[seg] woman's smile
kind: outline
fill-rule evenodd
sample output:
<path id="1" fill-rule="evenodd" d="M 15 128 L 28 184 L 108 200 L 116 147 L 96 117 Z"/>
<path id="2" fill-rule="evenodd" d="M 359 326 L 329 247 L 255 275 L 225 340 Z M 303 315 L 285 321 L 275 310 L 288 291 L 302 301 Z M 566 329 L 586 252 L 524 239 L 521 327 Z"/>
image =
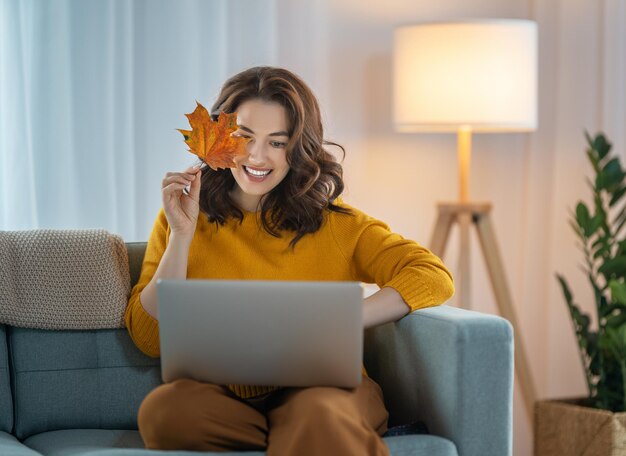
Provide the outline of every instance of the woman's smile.
<path id="1" fill-rule="evenodd" d="M 253 182 L 260 182 L 264 181 L 267 176 L 272 172 L 272 169 L 267 169 L 257 168 L 249 166 L 244 165 L 243 168 L 248 178 Z"/>

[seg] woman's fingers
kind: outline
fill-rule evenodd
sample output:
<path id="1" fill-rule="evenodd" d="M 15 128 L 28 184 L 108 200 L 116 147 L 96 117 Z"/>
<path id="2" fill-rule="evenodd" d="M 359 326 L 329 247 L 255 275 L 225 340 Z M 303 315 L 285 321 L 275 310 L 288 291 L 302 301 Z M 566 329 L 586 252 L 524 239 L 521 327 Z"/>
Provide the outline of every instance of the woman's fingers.
<path id="1" fill-rule="evenodd" d="M 188 185 L 194 180 L 195 180 L 195 176 L 189 176 L 181 174 L 177 174 L 170 176 L 163 179 L 162 186 L 164 187 L 172 183 L 179 183 L 183 184 Z"/>
<path id="2" fill-rule="evenodd" d="M 181 177 L 190 178 L 195 177 L 196 173 L 186 173 L 188 172 L 182 173 L 176 173 L 168 172 L 165 177 L 164 180 L 170 178 L 177 177 Z"/>
<path id="3" fill-rule="evenodd" d="M 195 201 L 199 201 L 200 182 L 200 178 L 202 174 L 200 167 L 191 166 L 184 171 L 186 172 L 167 172 L 162 182 L 162 190 L 169 195 L 174 194 L 180 195 L 181 192 L 187 195 L 191 195 Z"/>
<path id="4" fill-rule="evenodd" d="M 201 168 L 196 168 L 190 167 L 182 172 L 167 172 L 162 181 L 162 199 L 164 210 L 172 231 L 187 234 L 193 233 L 199 210 L 199 193 L 201 172 Z"/>
<path id="5" fill-rule="evenodd" d="M 183 173 L 184 174 L 186 174 L 190 176 L 193 176 L 201 172 L 201 168 L 200 167 L 196 165 L 197 166 L 192 166 L 187 168 Z"/>
<path id="6" fill-rule="evenodd" d="M 193 177 L 195 177 L 191 182 L 189 190 L 189 196 L 195 201 L 199 201 L 199 197 L 201 185 L 201 181 L 202 173 L 200 172 Z"/>
<path id="7" fill-rule="evenodd" d="M 163 190 L 167 195 L 172 194 L 176 192 L 180 192 L 188 185 L 175 182 L 164 187 Z"/>

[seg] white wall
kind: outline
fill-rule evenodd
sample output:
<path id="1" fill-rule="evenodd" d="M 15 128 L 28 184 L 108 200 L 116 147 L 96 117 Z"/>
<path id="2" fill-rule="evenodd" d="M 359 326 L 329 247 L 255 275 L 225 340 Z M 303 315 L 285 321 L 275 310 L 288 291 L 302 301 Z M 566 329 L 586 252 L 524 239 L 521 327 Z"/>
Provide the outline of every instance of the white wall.
<path id="1" fill-rule="evenodd" d="M 565 273 L 580 304 L 588 311 L 593 311 L 592 294 L 579 267 L 582 258 L 568 223 L 569 211 L 579 199 L 590 200 L 583 178 L 591 173 L 584 154 L 586 145 L 582 131 L 605 131 L 622 157 L 626 154 L 626 85 L 626 7 L 624 1 L 542 0 L 405 1 L 381 2 L 350 0 L 319 2 L 313 10 L 286 0 L 277 2 L 277 11 L 288 9 L 278 18 L 278 64 L 290 66 L 310 82 L 321 100 L 326 117 L 328 137 L 346 146 L 345 172 L 347 185 L 346 200 L 389 223 L 397 231 L 424 244 L 429 243 L 438 201 L 455 201 L 457 193 L 456 137 L 442 134 L 395 134 L 391 117 L 391 71 L 393 26 L 427 20 L 478 17 L 530 18 L 539 22 L 539 129 L 531 134 L 474 135 L 471 190 L 473 200 L 493 202 L 494 227 L 519 320 L 516 344 L 525 344 L 540 399 L 586 395 L 584 378 L 569 316 L 554 274 Z M 472 308 L 482 311 L 498 313 L 475 236 L 472 243 Z M 532 428 L 516 386 L 514 410 L 514 455 L 532 455 Z M 453 234 L 444 261 L 457 272 L 457 232 Z M 305 16 L 307 25 L 289 23 Z"/>

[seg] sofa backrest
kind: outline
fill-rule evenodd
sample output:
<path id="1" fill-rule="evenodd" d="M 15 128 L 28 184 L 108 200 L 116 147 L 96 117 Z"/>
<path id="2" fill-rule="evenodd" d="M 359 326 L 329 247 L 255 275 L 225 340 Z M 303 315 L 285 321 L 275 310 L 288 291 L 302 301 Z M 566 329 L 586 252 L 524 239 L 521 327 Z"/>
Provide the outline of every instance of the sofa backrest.
<path id="1" fill-rule="evenodd" d="M 8 351 L 6 335 L 6 328 L 4 325 L 0 325 L 0 431 L 11 432 L 13 424 L 13 403 L 11 395 L 9 371 L 8 359 Z"/>
<path id="2" fill-rule="evenodd" d="M 136 412 L 143 397 L 160 382 L 159 362 L 144 355 L 134 346 L 125 329 L 116 329 L 81 331 L 52 331 L 17 328 L 9 328 L 9 336 L 12 349 L 14 397 L 15 405 L 15 434 L 19 439 L 45 431 L 70 428 L 95 428 L 136 429 Z"/>
<path id="3" fill-rule="evenodd" d="M 68 428 L 137 429 L 136 418 L 138 407 L 147 393 L 161 383 L 159 359 L 147 357 L 137 349 L 125 329 L 111 329 L 80 331 L 53 331 L 8 327 L 8 335 L 11 351 L 15 429 L 15 435 L 21 439 L 40 432 Z M 146 243 L 127 243 L 132 287 L 137 282 L 146 247 Z"/>

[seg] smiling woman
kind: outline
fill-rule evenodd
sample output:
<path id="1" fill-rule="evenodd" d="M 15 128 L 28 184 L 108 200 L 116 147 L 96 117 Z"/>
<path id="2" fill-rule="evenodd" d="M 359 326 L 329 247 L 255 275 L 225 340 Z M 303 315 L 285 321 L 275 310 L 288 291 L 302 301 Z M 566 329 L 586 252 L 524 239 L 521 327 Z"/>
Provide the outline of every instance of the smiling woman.
<path id="1" fill-rule="evenodd" d="M 325 140 L 319 107 L 316 98 L 305 82 L 293 73 L 281 68 L 255 67 L 235 75 L 225 82 L 221 92 L 211 109 L 212 117 L 216 119 L 220 112 L 230 113 L 237 112 L 239 129 L 234 134 L 251 137 L 248 145 L 249 157 L 239 162 L 232 172 L 203 169 L 200 196 L 200 208 L 207 216 L 209 221 L 223 226 L 230 216 L 243 220 L 243 211 L 259 213 L 262 226 L 270 235 L 279 236 L 280 231 L 292 232 L 291 246 L 295 245 L 305 234 L 318 231 L 326 211 L 348 213 L 347 209 L 335 204 L 335 200 L 343 191 L 342 167 L 323 145 L 332 145 L 344 149 L 337 144 Z M 272 170 L 265 179 L 262 174 L 268 169 Z"/>
<path id="2" fill-rule="evenodd" d="M 227 79 L 211 111 L 214 118 L 221 113 L 237 113 L 237 135 L 247 137 L 246 153 L 238 157 L 232 169 L 190 168 L 181 173 L 167 173 L 162 184 L 163 209 L 159 212 L 149 239 L 139 281 L 132 290 L 125 316 L 126 327 L 137 347 L 153 357 L 160 354 L 156 280 L 170 278 L 195 279 L 359 281 L 376 284 L 382 289 L 363 300 L 363 328 L 398 320 L 412 310 L 441 304 L 453 294 L 452 277 L 439 258 L 417 243 L 392 232 L 388 226 L 338 199 L 343 189 L 342 166 L 324 146 L 333 144 L 324 140 L 320 112 L 314 95 L 299 77 L 282 68 L 255 67 Z M 388 456 L 389 452 L 380 436 L 386 432 L 388 415 L 380 387 L 363 371 L 362 385 L 349 389 L 326 387 L 291 388 L 268 385 L 217 385 L 184 379 L 157 387 L 143 400 L 138 417 L 139 430 L 148 449 L 237 450 L 267 450 L 268 456 L 349 455 Z"/>

